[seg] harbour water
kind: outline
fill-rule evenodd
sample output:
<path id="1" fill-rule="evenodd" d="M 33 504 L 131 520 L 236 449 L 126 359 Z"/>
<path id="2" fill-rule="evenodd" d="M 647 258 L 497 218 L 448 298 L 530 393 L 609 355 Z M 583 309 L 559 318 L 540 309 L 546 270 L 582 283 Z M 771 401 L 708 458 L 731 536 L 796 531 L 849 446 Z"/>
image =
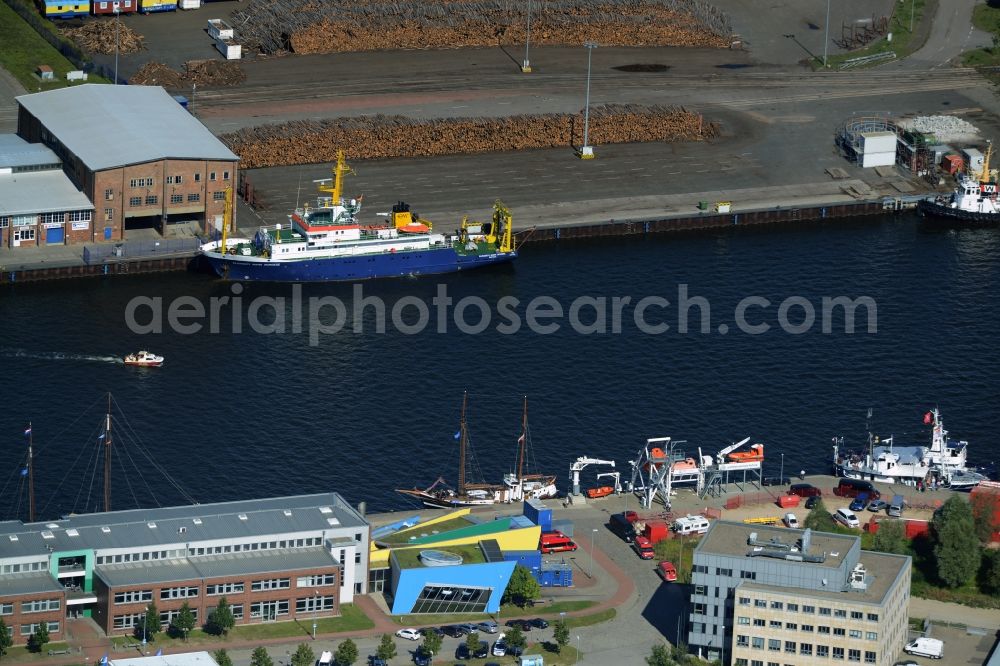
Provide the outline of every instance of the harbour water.
<path id="1" fill-rule="evenodd" d="M 111 391 L 124 416 L 114 466 L 114 508 L 182 502 L 184 498 L 134 449 L 130 458 L 124 428 L 131 427 L 158 464 L 199 502 L 334 489 L 377 510 L 412 506 L 392 489 L 431 484 L 440 474 L 455 482 L 457 420 L 463 390 L 469 390 L 469 430 L 477 462 L 492 481 L 514 466 L 522 397 L 527 394 L 535 463 L 567 485 L 569 463 L 579 455 L 616 460 L 622 473 L 647 436 L 672 436 L 710 453 L 747 435 L 766 444 L 766 474 L 813 472 L 829 471 L 832 436 L 862 445 L 867 408 L 874 408 L 873 429 L 909 442 L 925 442 L 921 414 L 938 404 L 952 435 L 969 440 L 974 465 L 1000 460 L 1000 308 L 1000 236 L 995 229 L 965 230 L 928 229 L 903 216 L 756 229 L 527 245 L 515 266 L 454 275 L 365 283 L 364 295 L 384 297 L 389 312 L 402 298 L 415 296 L 428 305 L 429 321 L 423 331 L 375 330 L 374 305 L 354 327 L 351 285 L 306 285 L 301 298 L 333 297 L 345 303 L 348 318 L 341 332 L 310 337 L 307 306 L 301 333 L 294 332 L 291 286 L 248 284 L 241 293 L 207 275 L 175 274 L 6 286 L 0 296 L 0 363 L 6 388 L 0 419 L 3 453 L 0 468 L 0 518 L 24 517 L 25 501 L 18 492 L 25 426 L 32 422 L 39 518 L 99 508 L 101 478 L 93 463 L 105 393 Z M 126 307 L 137 298 L 162 298 L 163 313 L 178 297 L 192 297 L 210 310 L 212 297 L 241 297 L 241 333 L 232 334 L 232 301 L 221 307 L 217 333 L 206 320 L 199 333 L 164 332 L 142 336 L 126 325 Z M 550 297 L 567 311 L 579 297 L 608 298 L 607 333 L 575 332 L 567 312 L 553 333 L 529 331 L 526 308 L 537 297 Z M 861 307 L 853 334 L 844 333 L 844 317 L 833 312 L 829 333 L 822 333 L 822 298 L 869 298 L 877 305 L 877 323 Z M 491 309 L 491 323 L 479 334 L 458 331 L 454 304 L 467 296 L 481 296 Z M 250 313 L 249 304 L 257 297 L 285 297 L 285 333 L 253 333 L 248 318 L 274 323 L 269 306 Z M 685 289 L 688 298 L 703 297 L 712 310 L 704 333 L 697 304 L 687 308 L 690 331 L 681 334 L 677 301 Z M 116 359 L 141 348 L 167 357 L 161 369 L 125 368 Z M 516 297 L 521 330 L 506 334 L 496 303 Z M 794 327 L 811 306 L 817 321 L 798 334 L 781 331 L 779 303 L 791 304 L 787 318 Z M 735 312 L 747 297 L 761 297 L 746 308 L 747 323 L 771 325 L 762 335 L 742 331 Z M 635 305 L 648 296 L 663 297 L 645 309 L 646 324 L 670 324 L 662 334 L 636 324 Z M 454 303 L 444 314 L 445 334 L 431 300 L 443 286 Z M 613 297 L 631 297 L 616 333 L 611 315 Z M 418 307 L 410 299 L 402 309 L 404 323 L 416 330 Z M 594 322 L 593 301 L 578 301 L 582 324 Z M 479 322 L 479 309 L 467 306 L 463 321 Z M 593 467 L 584 472 L 585 484 L 595 485 Z M 136 318 L 149 321 L 149 307 L 141 306 Z"/>

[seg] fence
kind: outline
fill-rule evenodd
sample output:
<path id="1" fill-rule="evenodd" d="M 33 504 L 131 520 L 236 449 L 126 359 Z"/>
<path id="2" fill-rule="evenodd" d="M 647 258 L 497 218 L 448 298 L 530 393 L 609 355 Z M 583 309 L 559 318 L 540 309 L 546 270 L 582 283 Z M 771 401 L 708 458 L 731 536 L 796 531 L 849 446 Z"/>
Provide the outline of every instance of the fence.
<path id="1" fill-rule="evenodd" d="M 83 261 L 88 265 L 100 264 L 109 261 L 122 261 L 153 258 L 170 255 L 196 253 L 202 242 L 197 238 L 185 238 L 181 239 L 130 241 L 113 244 L 88 246 L 83 249 Z"/>

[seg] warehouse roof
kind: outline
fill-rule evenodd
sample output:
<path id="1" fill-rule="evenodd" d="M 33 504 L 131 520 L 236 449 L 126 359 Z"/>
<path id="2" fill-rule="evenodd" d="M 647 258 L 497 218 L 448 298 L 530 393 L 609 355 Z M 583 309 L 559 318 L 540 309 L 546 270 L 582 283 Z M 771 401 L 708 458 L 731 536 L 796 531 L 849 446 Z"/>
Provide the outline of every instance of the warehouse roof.
<path id="1" fill-rule="evenodd" d="M 367 524 L 364 518 L 337 493 L 285 497 L 74 515 L 55 521 L 24 524 L 20 531 L 5 529 L 6 537 L 0 537 L 0 558 L 47 554 L 54 551 L 68 551 L 89 548 L 97 550 L 138 548 L 158 545 L 184 547 L 203 541 L 232 538 L 309 533 L 347 528 L 358 531 Z"/>
<path id="2" fill-rule="evenodd" d="M 10 174 L 0 174 L 0 215 L 7 216 L 71 211 L 94 210 L 93 204 L 70 180 L 62 170 L 51 170 Z"/>
<path id="3" fill-rule="evenodd" d="M 100 84 L 85 84 L 16 97 L 18 103 L 41 122 L 52 135 L 89 168 L 95 171 L 164 159 L 195 159 L 233 161 L 240 159 L 220 141 L 200 122 L 172 98 L 162 87 Z"/>
<path id="4" fill-rule="evenodd" d="M 218 666 L 217 662 L 213 659 L 209 653 L 204 651 L 183 653 L 118 659 L 110 659 L 111 666 Z"/>
<path id="5" fill-rule="evenodd" d="M 53 151 L 43 144 L 37 143 L 30 143 L 15 134 L 0 134 L 0 169 L 7 168 L 13 168 L 43 166 L 58 169 L 62 162 Z"/>
<path id="6" fill-rule="evenodd" d="M 49 573 L 45 572 L 8 575 L 0 577 L 0 596 L 23 595 L 50 592 L 60 592 L 64 589 Z"/>

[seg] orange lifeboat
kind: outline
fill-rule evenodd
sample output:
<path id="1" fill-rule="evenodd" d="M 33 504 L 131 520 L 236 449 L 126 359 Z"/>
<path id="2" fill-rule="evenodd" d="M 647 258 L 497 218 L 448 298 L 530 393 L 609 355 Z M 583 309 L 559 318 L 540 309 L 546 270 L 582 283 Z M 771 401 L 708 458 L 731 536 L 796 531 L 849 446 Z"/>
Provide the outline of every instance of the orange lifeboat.
<path id="1" fill-rule="evenodd" d="M 764 448 L 763 444 L 758 443 L 750 446 L 749 450 L 734 452 L 727 454 L 727 458 L 733 462 L 755 462 L 764 460 Z"/>
<path id="2" fill-rule="evenodd" d="M 411 233 L 415 234 L 420 233 L 426 233 L 429 231 L 429 227 L 425 224 L 417 222 L 410 222 L 410 223 L 400 227 L 397 230 L 403 233 Z"/>
<path id="3" fill-rule="evenodd" d="M 695 470 L 697 467 L 696 461 L 692 458 L 687 458 L 684 460 L 679 460 L 673 463 L 671 467 L 672 471 Z"/>
<path id="4" fill-rule="evenodd" d="M 610 486 L 602 486 L 600 487 L 590 488 L 585 491 L 588 498 L 593 499 L 602 498 L 613 494 L 614 488 Z"/>

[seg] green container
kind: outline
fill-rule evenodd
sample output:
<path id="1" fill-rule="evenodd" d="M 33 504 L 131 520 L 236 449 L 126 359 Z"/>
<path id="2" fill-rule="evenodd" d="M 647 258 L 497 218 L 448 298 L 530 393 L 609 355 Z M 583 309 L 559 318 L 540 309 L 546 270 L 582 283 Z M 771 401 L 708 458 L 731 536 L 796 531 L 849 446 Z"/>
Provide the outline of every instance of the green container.
<path id="1" fill-rule="evenodd" d="M 698 209 L 703 210 L 707 210 L 709 205 L 708 201 L 700 201 L 698 204 Z"/>

